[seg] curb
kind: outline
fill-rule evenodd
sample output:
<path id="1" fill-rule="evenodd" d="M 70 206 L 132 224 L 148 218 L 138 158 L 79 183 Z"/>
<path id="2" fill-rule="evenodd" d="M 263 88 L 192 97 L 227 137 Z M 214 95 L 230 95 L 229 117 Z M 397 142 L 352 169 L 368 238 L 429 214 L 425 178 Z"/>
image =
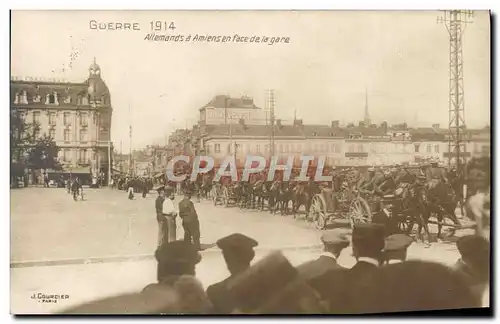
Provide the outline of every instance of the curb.
<path id="1" fill-rule="evenodd" d="M 156 258 L 151 254 L 142 254 L 138 255 L 112 256 L 67 259 L 51 260 L 16 261 L 10 262 L 10 268 L 13 269 L 19 268 L 40 267 L 70 265 L 95 264 L 108 263 L 129 262 L 133 262 L 149 260 L 153 260 Z M 293 246 L 277 248 L 262 247 L 254 249 L 257 252 L 267 252 L 275 250 L 286 251 L 315 250 L 322 249 L 323 245 L 312 245 L 308 246 Z M 202 255 L 214 253 L 220 253 L 220 249 L 216 248 L 210 248 L 200 252 Z"/>

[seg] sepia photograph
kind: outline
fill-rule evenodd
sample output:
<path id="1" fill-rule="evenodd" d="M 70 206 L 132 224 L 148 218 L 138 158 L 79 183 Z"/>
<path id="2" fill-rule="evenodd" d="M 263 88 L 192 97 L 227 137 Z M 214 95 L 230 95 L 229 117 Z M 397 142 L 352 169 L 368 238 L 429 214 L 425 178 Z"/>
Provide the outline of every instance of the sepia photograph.
<path id="1" fill-rule="evenodd" d="M 426 11 L 238 10 L 10 10 L 10 313 L 16 315 L 60 314 L 81 315 L 306 315 L 424 314 L 492 316 L 490 278 L 490 207 L 492 120 L 491 82 L 491 11 L 456 9 Z"/>

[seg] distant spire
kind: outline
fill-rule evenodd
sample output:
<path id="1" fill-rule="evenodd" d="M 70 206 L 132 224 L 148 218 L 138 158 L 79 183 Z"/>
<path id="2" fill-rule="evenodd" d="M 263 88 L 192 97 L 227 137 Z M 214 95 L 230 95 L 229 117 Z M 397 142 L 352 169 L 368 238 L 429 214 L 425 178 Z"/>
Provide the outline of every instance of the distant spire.
<path id="1" fill-rule="evenodd" d="M 364 122 L 365 126 L 369 126 L 371 123 L 370 114 L 369 116 L 368 100 L 367 89 L 365 86 L 365 105 L 364 118 Z"/>
<path id="2" fill-rule="evenodd" d="M 96 58 L 94 55 L 93 60 L 93 64 L 96 64 Z"/>
<path id="3" fill-rule="evenodd" d="M 297 119 L 297 111 L 298 110 L 294 109 L 294 121 L 298 120 Z"/>

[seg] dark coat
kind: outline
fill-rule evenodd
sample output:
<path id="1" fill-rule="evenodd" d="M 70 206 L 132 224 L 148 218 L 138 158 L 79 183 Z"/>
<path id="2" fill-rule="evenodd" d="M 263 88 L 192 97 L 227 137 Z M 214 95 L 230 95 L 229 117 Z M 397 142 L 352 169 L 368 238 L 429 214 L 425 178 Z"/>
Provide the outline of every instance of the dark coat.
<path id="1" fill-rule="evenodd" d="M 198 222 L 198 216 L 196 210 L 192 201 L 188 199 L 183 199 L 183 200 L 179 202 L 179 215 L 183 222 L 189 222 L 187 223 L 194 222 Z"/>
<path id="2" fill-rule="evenodd" d="M 229 314 L 235 310 L 237 306 L 233 299 L 229 295 L 226 289 L 226 283 L 233 277 L 230 277 L 222 281 L 214 284 L 210 286 L 206 289 L 206 293 L 213 306 L 213 310 L 212 313 L 217 314 Z"/>
<path id="3" fill-rule="evenodd" d="M 311 279 L 319 277 L 323 275 L 327 272 L 331 270 L 338 270 L 345 269 L 337 263 L 336 259 L 327 256 L 321 255 L 318 259 L 304 263 L 296 267 L 299 275 L 307 281 L 311 280 Z"/>
<path id="4" fill-rule="evenodd" d="M 164 220 L 163 213 L 163 203 L 165 199 L 164 197 L 158 196 L 156 199 L 155 204 L 157 219 L 159 221 Z"/>

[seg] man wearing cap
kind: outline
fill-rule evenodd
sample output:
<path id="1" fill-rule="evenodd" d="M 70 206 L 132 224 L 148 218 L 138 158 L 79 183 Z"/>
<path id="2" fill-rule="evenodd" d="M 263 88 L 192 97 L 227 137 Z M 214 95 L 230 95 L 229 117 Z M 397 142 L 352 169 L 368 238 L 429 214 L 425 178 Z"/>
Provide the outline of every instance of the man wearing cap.
<path id="1" fill-rule="evenodd" d="M 239 233 L 235 233 L 220 239 L 216 243 L 221 250 L 228 269 L 231 276 L 222 281 L 214 284 L 207 288 L 206 292 L 214 307 L 214 312 L 218 314 L 230 314 L 236 307 L 228 295 L 226 288 L 227 282 L 232 278 L 248 269 L 255 255 L 254 249 L 258 244 L 258 242 L 251 238 Z"/>
<path id="2" fill-rule="evenodd" d="M 158 238 L 157 245 L 158 247 L 162 245 L 164 241 L 168 242 L 168 238 L 165 240 L 166 236 L 168 235 L 166 227 L 167 227 L 165 215 L 163 213 L 163 204 L 165 200 L 165 187 L 163 186 L 159 186 L 161 187 L 156 188 L 158 195 L 155 201 L 156 217 L 157 217 L 158 227 Z"/>
<path id="3" fill-rule="evenodd" d="M 375 179 L 375 168 L 371 167 L 367 169 L 367 174 L 358 181 L 357 186 L 358 191 L 363 194 L 371 195 L 373 192 L 373 183 Z"/>
<path id="4" fill-rule="evenodd" d="M 318 259 L 304 263 L 298 266 L 297 269 L 300 275 L 307 280 L 322 275 L 330 270 L 338 270 L 345 269 L 336 262 L 343 249 L 347 248 L 350 243 L 345 230 L 340 229 L 336 229 L 324 233 L 321 237 L 321 240 L 324 245 L 324 251 Z"/>
<path id="5" fill-rule="evenodd" d="M 212 306 L 204 291 L 202 284 L 196 278 L 196 266 L 201 260 L 201 256 L 195 246 L 190 243 L 183 241 L 175 241 L 163 244 L 155 251 L 155 257 L 157 261 L 157 283 L 146 286 L 142 292 L 146 294 L 153 294 L 164 291 L 174 290 L 177 296 L 177 302 L 174 308 L 178 313 L 194 314 L 206 314 L 211 311 Z"/>
<path id="6" fill-rule="evenodd" d="M 179 215 L 183 221 L 182 225 L 184 230 L 184 240 L 187 242 L 192 242 L 199 251 L 201 249 L 200 242 L 200 228 L 198 216 L 196 210 L 192 201 L 191 200 L 191 194 L 189 191 L 185 191 L 184 197 L 179 203 Z"/>
<path id="7" fill-rule="evenodd" d="M 402 234 L 395 234 L 388 236 L 385 240 L 385 246 L 383 256 L 383 264 L 390 264 L 402 262 L 406 261 L 407 255 L 407 251 L 408 247 L 412 244 L 413 240 L 412 238 L 406 235 Z"/>

